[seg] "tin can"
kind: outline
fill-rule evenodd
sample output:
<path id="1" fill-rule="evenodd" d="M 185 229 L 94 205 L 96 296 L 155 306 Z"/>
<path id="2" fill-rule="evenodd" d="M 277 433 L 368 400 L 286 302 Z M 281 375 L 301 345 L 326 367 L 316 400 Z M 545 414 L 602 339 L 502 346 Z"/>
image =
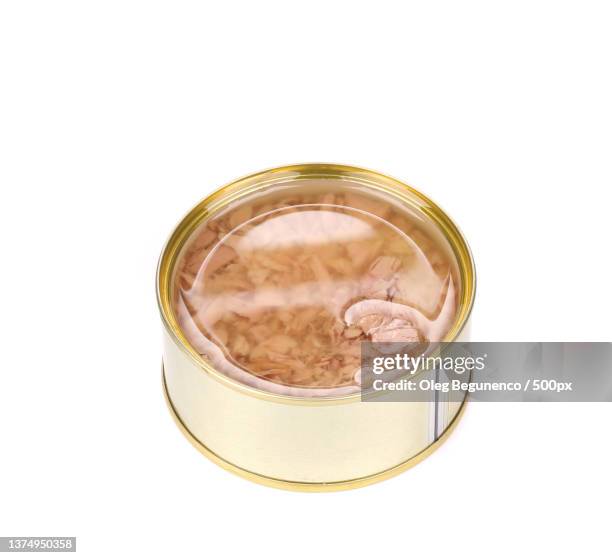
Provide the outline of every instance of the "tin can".
<path id="1" fill-rule="evenodd" d="M 195 206 L 176 227 L 162 252 L 157 273 L 157 297 L 164 329 L 163 370 L 163 388 L 170 411 L 181 431 L 200 452 L 222 467 L 247 479 L 273 487 L 306 491 L 329 491 L 360 487 L 394 476 L 424 459 L 448 437 L 464 410 L 465 402 L 449 403 L 441 410 L 438 404 L 427 402 L 379 403 L 362 401 L 359 393 L 340 394 L 329 397 L 307 397 L 296 395 L 299 391 L 279 393 L 241 382 L 219 370 L 193 347 L 177 319 L 173 303 L 177 266 L 186 243 L 198 228 L 224 210 L 255 194 L 312 182 L 324 190 L 329 183 L 339 187 L 358 187 L 377 196 L 384 196 L 413 214 L 445 239 L 455 260 L 458 286 L 456 311 L 451 325 L 444 337 L 445 341 L 465 340 L 475 293 L 475 267 L 468 245 L 457 227 L 441 208 L 415 189 L 393 178 L 362 168 L 332 164 L 301 164 L 272 169 L 245 177 L 220 188 Z"/>

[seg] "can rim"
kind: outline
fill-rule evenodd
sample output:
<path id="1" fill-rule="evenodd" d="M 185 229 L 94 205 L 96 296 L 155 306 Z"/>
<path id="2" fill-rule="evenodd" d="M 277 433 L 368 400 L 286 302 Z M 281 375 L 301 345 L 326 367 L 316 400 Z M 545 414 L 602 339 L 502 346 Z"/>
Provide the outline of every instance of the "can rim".
<path id="1" fill-rule="evenodd" d="M 361 393 L 332 397 L 309 398 L 271 393 L 241 383 L 218 371 L 203 359 L 191 346 L 179 327 L 171 309 L 170 298 L 170 284 L 172 272 L 179 253 L 190 233 L 206 219 L 230 203 L 248 194 L 271 185 L 293 178 L 321 178 L 350 180 L 386 193 L 412 206 L 436 225 L 448 241 L 456 257 L 461 279 L 460 311 L 444 342 L 452 342 L 457 338 L 467 323 L 474 303 L 476 287 L 476 274 L 473 255 L 460 229 L 441 207 L 415 188 L 397 179 L 378 172 L 360 167 L 328 163 L 303 163 L 272 168 L 250 174 L 219 187 L 189 210 L 173 230 L 162 250 L 158 263 L 156 277 L 156 287 L 157 303 L 165 329 L 174 343 L 205 373 L 229 387 L 251 396 L 280 403 L 313 406 L 352 403 L 361 398 Z M 408 196 L 412 196 L 424 205 L 416 206 Z"/>

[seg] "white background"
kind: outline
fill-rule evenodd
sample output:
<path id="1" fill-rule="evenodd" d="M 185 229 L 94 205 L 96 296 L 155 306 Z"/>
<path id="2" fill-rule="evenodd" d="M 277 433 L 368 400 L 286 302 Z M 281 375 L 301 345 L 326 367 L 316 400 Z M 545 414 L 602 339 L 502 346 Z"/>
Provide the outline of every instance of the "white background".
<path id="1" fill-rule="evenodd" d="M 409 182 L 439 202 L 460 225 L 474 250 L 479 282 L 472 332 L 475 340 L 612 340 L 610 278 L 612 147 L 611 16 L 607 2 L 393 2 L 381 1 L 237 2 L 23 1 L 3 1 L 0 7 L 0 230 L 1 236 L 0 535 L 76 536 L 82 556 L 258 556 L 407 555 L 424 556 L 609 555 L 612 450 L 610 446 L 611 404 L 472 404 L 450 441 L 425 462 L 393 480 L 356 491 L 326 494 L 291 493 L 261 487 L 230 475 L 205 460 L 184 440 L 165 409 L 160 382 L 161 328 L 153 291 L 157 256 L 175 223 L 196 201 L 227 181 L 267 167 L 297 162 L 328 161 L 371 167 Z"/>

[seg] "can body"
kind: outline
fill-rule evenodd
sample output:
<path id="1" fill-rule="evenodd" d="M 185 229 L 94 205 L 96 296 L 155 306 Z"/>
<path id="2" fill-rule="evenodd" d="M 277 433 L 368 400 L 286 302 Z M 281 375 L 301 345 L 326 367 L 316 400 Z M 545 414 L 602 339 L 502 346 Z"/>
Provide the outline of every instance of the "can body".
<path id="1" fill-rule="evenodd" d="M 297 165 L 253 175 L 219 190 L 196 207 L 179 225 L 163 252 L 158 273 L 158 297 L 164 325 L 163 381 L 170 409 L 183 432 L 200 451 L 223 467 L 252 480 L 277 487 L 314 491 L 350 488 L 381 480 L 402 471 L 425 457 L 445 439 L 460 416 L 465 403 L 397 402 L 362 402 L 358 395 L 320 400 L 280 396 L 244 386 L 214 371 L 190 349 L 172 318 L 170 300 L 171 274 L 182 242 L 193 227 L 224 204 L 224 200 L 232 200 L 260 185 L 295 176 L 349 177 L 391 189 L 399 195 L 406 188 L 410 196 L 415 196 L 415 191 L 392 179 L 366 170 L 334 165 Z M 455 340 L 467 338 L 467 324 L 474 295 L 474 272 L 472 258 L 462 237 L 448 217 L 425 197 L 421 205 L 429 211 L 433 208 L 440 213 L 437 223 L 449 237 L 462 275 L 461 312 L 449 339 Z"/>

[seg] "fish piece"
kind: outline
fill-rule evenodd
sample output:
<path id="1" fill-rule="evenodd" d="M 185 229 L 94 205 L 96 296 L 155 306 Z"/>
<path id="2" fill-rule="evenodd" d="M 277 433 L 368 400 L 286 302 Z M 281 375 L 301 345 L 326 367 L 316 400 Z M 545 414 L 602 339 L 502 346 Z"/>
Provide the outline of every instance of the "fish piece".
<path id="1" fill-rule="evenodd" d="M 347 205 L 353 208 L 356 208 L 384 219 L 390 214 L 391 208 L 389 204 L 381 200 L 377 200 L 369 196 L 366 196 L 354 193 L 347 193 L 345 197 Z"/>
<path id="2" fill-rule="evenodd" d="M 250 346 L 247 340 L 244 335 L 238 334 L 232 340 L 231 345 L 231 349 L 234 354 L 238 356 L 245 356 L 249 354 L 250 350 Z"/>
<path id="3" fill-rule="evenodd" d="M 379 256 L 372 264 L 369 270 L 369 274 L 375 278 L 389 280 L 399 268 L 401 264 L 400 260 L 398 258 L 390 256 Z"/>
<path id="4" fill-rule="evenodd" d="M 214 251 L 209 259 L 205 268 L 205 276 L 208 277 L 212 275 L 219 270 L 234 260 L 237 256 L 236 251 L 228 246 L 221 245 Z"/>
<path id="5" fill-rule="evenodd" d="M 298 343 L 294 338 L 287 335 L 280 334 L 272 337 L 263 343 L 273 351 L 278 352 L 282 354 L 286 354 L 292 349 L 296 347 Z"/>
<path id="6" fill-rule="evenodd" d="M 354 339 L 359 337 L 363 334 L 363 330 L 358 326 L 351 326 L 344 330 L 344 336 L 348 339 Z"/>
<path id="7" fill-rule="evenodd" d="M 372 342 L 419 342 L 420 338 L 418 330 L 411 325 L 407 323 L 402 327 L 398 327 L 392 328 L 387 326 L 383 326 L 379 328 L 372 334 Z"/>
<path id="8" fill-rule="evenodd" d="M 232 212 L 229 218 L 229 224 L 232 229 L 237 227 L 251 218 L 253 211 L 251 205 L 246 205 L 236 209 L 236 210 Z"/>

